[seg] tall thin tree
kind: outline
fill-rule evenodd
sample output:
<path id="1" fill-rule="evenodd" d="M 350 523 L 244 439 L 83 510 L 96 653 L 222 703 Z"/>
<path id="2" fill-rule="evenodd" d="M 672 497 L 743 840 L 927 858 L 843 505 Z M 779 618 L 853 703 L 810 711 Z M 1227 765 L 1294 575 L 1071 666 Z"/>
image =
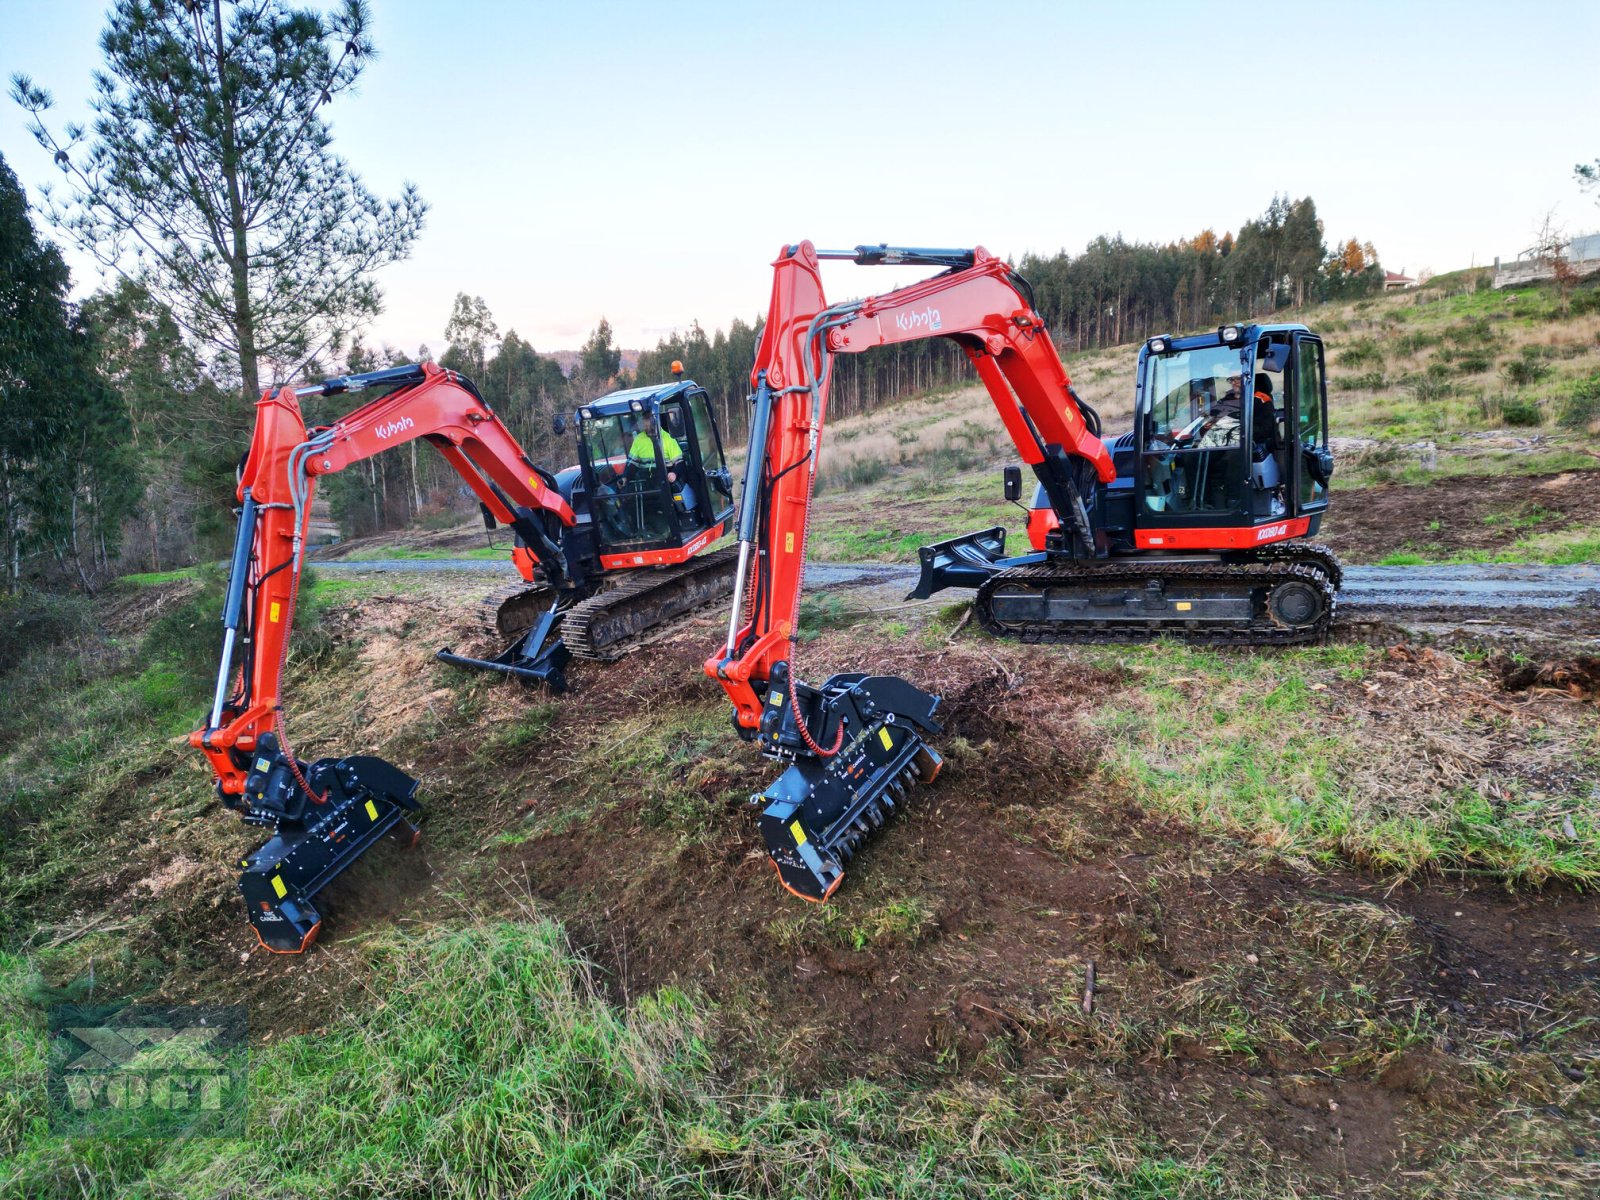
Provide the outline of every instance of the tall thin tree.
<path id="1" fill-rule="evenodd" d="M 12 77 L 12 96 L 33 115 L 31 131 L 62 169 L 69 187 L 45 207 L 51 223 L 102 264 L 140 282 L 197 338 L 234 364 L 246 399 L 259 394 L 261 360 L 283 374 L 320 351 L 332 352 L 381 306 L 372 271 L 406 256 L 422 225 L 427 207 L 410 184 L 393 200 L 377 199 L 333 150 L 323 110 L 334 98 L 353 89 L 374 52 L 364 0 L 347 0 L 330 15 L 278 0 L 116 0 L 100 40 L 106 68 L 95 75 L 92 130 L 69 123 L 59 136 L 43 122 L 52 97 L 23 74 Z"/>

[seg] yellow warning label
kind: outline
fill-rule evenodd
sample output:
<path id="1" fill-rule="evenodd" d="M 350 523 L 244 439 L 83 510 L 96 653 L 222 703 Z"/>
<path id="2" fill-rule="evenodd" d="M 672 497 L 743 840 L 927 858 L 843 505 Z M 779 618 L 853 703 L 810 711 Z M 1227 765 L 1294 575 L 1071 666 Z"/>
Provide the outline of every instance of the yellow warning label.
<path id="1" fill-rule="evenodd" d="M 530 475 L 528 479 L 528 485 L 536 494 L 539 490 L 539 485 L 535 477 L 535 476 Z"/>
<path id="2" fill-rule="evenodd" d="M 378 818 L 378 811 L 373 801 L 370 799 L 365 802 L 365 810 L 370 820 L 376 822 Z"/>
<path id="3" fill-rule="evenodd" d="M 271 881 L 271 885 L 275 893 L 279 899 L 285 898 L 287 894 L 287 888 L 280 876 L 275 875 Z"/>
<path id="4" fill-rule="evenodd" d="M 773 692 L 769 699 L 769 704 L 773 706 L 781 706 L 784 698 L 782 693 Z"/>
<path id="5" fill-rule="evenodd" d="M 787 553 L 794 553 L 794 535 L 793 531 L 786 532 L 785 545 L 785 549 Z"/>
<path id="6" fill-rule="evenodd" d="M 281 611 L 281 606 L 279 602 L 273 600 L 269 607 L 269 622 L 276 623 L 280 621 Z"/>
<path id="7" fill-rule="evenodd" d="M 1177 611 L 1190 611 L 1192 608 L 1192 602 L 1178 601 L 1175 606 Z"/>
<path id="8" fill-rule="evenodd" d="M 887 727 L 882 727 L 879 731 L 879 737 L 885 749 L 892 750 L 893 746 L 890 734 Z"/>
<path id="9" fill-rule="evenodd" d="M 806 834 L 800 822 L 797 820 L 791 823 L 791 831 L 795 838 L 797 847 L 806 844 L 807 840 Z"/>

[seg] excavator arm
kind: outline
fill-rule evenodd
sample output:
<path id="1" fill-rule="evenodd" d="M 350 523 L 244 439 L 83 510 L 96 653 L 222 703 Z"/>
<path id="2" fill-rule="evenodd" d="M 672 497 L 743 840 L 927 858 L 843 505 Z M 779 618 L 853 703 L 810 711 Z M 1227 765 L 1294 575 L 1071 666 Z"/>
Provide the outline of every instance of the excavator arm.
<path id="1" fill-rule="evenodd" d="M 516 530 L 524 546 L 516 554 L 519 569 L 530 580 L 535 566 L 556 581 L 564 569 L 558 541 L 560 529 L 574 522 L 572 511 L 547 475 L 536 467 L 468 380 L 431 362 L 267 392 L 257 403 L 257 422 L 238 485 L 240 512 L 223 615 L 223 647 L 211 711 L 189 741 L 206 756 L 216 776 L 218 795 L 248 823 L 273 829 L 273 836 L 241 861 L 241 886 L 252 925 L 267 949 L 298 953 L 314 938 L 321 921 L 310 898 L 380 838 L 392 832 L 416 834 L 403 814 L 415 808 L 416 781 L 380 758 L 355 757 L 304 764 L 295 757 L 284 735 L 282 681 L 301 578 L 304 541 L 317 479 L 415 439 L 426 439 L 455 468 L 494 518 Z M 330 425 L 307 430 L 299 400 L 370 389 L 392 389 Z"/>
<path id="2" fill-rule="evenodd" d="M 739 525 L 739 565 L 727 639 L 704 668 L 728 692 L 735 728 L 770 756 L 793 764 L 765 795 L 762 824 L 770 855 L 786 888 L 808 899 L 825 900 L 843 877 L 843 863 L 883 820 L 913 779 L 932 780 L 940 763 L 924 736 L 939 730 L 933 718 L 939 699 L 896 677 L 838 674 L 817 689 L 799 680 L 794 657 L 808 527 L 826 411 L 832 355 L 936 337 L 955 340 L 973 362 L 1023 460 L 1032 466 L 1059 512 L 1075 514 L 1075 534 L 1084 553 L 1095 553 L 1085 503 L 1096 479 L 1110 483 L 1116 473 L 1094 412 L 1078 400 L 1021 277 L 985 251 L 858 247 L 853 251 L 820 253 L 803 241 L 785 248 L 776 261 L 770 307 L 751 375 L 754 406 Z M 865 300 L 828 305 L 821 283 L 820 261 L 832 258 L 866 264 L 945 266 L 939 275 Z"/>

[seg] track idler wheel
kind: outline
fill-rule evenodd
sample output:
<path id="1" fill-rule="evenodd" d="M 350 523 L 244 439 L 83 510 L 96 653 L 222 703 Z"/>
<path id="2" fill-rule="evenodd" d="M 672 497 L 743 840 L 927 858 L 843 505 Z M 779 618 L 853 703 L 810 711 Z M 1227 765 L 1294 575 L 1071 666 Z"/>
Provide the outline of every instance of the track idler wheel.
<path id="1" fill-rule="evenodd" d="M 1289 629 L 1303 629 L 1312 627 L 1322 618 L 1326 605 L 1324 594 L 1309 581 L 1293 579 L 1276 584 L 1269 593 L 1267 600 L 1268 612 L 1275 623 Z"/>
<path id="2" fill-rule="evenodd" d="M 842 722 L 845 731 L 837 754 L 826 758 L 808 750 L 798 735 L 789 701 L 787 672 L 780 663 L 772 675 L 761 739 L 766 752 L 794 757 L 793 765 L 755 801 L 763 806 L 760 823 L 769 856 L 785 889 L 806 900 L 823 902 L 837 889 L 850 859 L 905 803 L 912 785 L 934 781 L 943 760 L 924 739 L 942 728 L 932 717 L 940 699 L 896 677 L 836 674 L 819 690 L 797 683 L 808 727 L 818 745 L 831 745 Z"/>

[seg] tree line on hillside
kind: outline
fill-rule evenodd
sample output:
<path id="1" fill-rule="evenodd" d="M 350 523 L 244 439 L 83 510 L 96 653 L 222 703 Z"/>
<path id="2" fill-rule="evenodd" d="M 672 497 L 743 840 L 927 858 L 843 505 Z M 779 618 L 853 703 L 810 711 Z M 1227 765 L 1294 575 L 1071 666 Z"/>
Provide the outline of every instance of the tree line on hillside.
<path id="1" fill-rule="evenodd" d="M 361 371 L 408 361 L 406 353 L 361 345 L 356 333 L 382 309 L 374 271 L 409 254 L 428 210 L 410 184 L 388 201 L 373 195 L 332 147 L 325 108 L 354 87 L 375 54 L 364 0 L 338 0 L 327 13 L 281 0 L 222 0 L 204 6 L 161 0 L 114 0 L 108 12 L 88 126 L 49 127 L 50 94 L 25 76 L 13 76 L 11 93 L 61 172 L 63 191 L 44 190 L 43 214 L 56 232 L 106 268 L 115 282 L 80 305 L 68 302 L 68 272 L 58 251 L 35 232 L 25 194 L 2 160 L 0 168 L 0 561 L 12 591 L 29 578 L 90 588 L 123 569 L 165 569 L 221 554 L 227 543 L 236 465 L 247 446 L 254 401 L 268 381 Z M 1382 274 L 1371 246 L 1351 239 L 1329 253 L 1311 199 L 1278 198 L 1237 232 L 1161 245 L 1098 237 L 1079 255 L 1028 256 L 1018 267 L 1034 282 L 1039 310 L 1065 351 L 1073 351 L 1378 288 Z M 555 435 L 550 418 L 618 385 L 666 380 L 674 358 L 709 391 L 728 445 L 745 438 L 748 376 L 761 323 L 738 318 L 708 334 L 698 322 L 642 353 L 634 373 L 623 372 L 613 330 L 602 318 L 570 373 L 495 319 L 482 299 L 462 293 L 444 326 L 441 363 L 471 376 L 537 462 L 556 469 L 573 460 L 572 434 Z M 326 480 L 323 493 L 347 536 L 423 520 L 451 521 L 471 510 L 460 483 L 437 457 L 413 443 Z M 840 357 L 833 377 L 832 414 L 844 417 L 970 375 L 963 353 L 940 340 Z M 340 415 L 344 399 L 308 403 L 312 423 Z"/>
<path id="2" fill-rule="evenodd" d="M 0 419 L 0 547 L 11 588 L 29 574 L 87 587 L 124 569 L 160 570 L 223 553 L 228 537 L 234 469 L 248 442 L 252 410 L 235 399 L 234 378 L 185 331 L 183 319 L 140 284 L 123 278 L 77 307 L 67 302 L 67 272 L 58 252 L 34 232 L 20 185 L 0 159 L 0 216 L 5 226 L 5 292 L 29 298 L 5 332 L 6 404 Z M 1080 255 L 1027 256 L 1017 265 L 1033 287 L 1038 309 L 1064 352 L 1084 350 L 1334 297 L 1364 294 L 1382 285 L 1373 248 L 1351 239 L 1329 253 L 1310 198 L 1292 202 L 1279 198 L 1235 235 L 1210 232 L 1167 246 L 1098 237 Z M 613 328 L 603 317 L 581 350 L 570 376 L 511 328 L 503 333 L 484 299 L 463 293 L 455 298 L 437 361 L 470 377 L 537 463 L 558 470 L 576 459 L 573 433 L 555 434 L 552 419 L 615 387 L 668 381 L 674 360 L 708 391 L 727 447 L 745 438 L 749 373 L 762 323 L 738 318 L 710 333 L 697 322 L 640 353 L 635 371 L 624 372 Z M 357 536 L 418 522 L 453 523 L 472 511 L 470 495 L 443 459 L 415 442 L 322 480 L 321 491 L 343 536 Z M 965 355 L 949 342 L 930 340 L 836 358 L 830 408 L 836 419 L 971 376 Z M 298 372 L 300 379 L 366 371 L 434 357 L 426 345 L 412 354 L 355 342 L 342 353 L 311 358 Z M 308 422 L 328 422 L 348 411 L 350 396 L 306 401 Z"/>

